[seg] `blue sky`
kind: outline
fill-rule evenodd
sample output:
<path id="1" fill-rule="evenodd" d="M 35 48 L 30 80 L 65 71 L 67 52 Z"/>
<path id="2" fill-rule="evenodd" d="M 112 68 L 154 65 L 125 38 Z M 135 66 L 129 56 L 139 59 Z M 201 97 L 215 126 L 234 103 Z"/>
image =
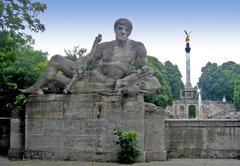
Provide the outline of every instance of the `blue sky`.
<path id="1" fill-rule="evenodd" d="M 47 9 L 44 14 L 40 15 L 41 21 L 46 25 L 46 31 L 42 33 L 32 34 L 35 41 L 35 48 L 49 52 L 49 58 L 55 54 L 64 54 L 64 49 L 71 49 L 75 46 L 78 45 L 89 50 L 96 35 L 100 32 L 103 36 L 103 42 L 115 39 L 113 28 L 113 24 L 116 19 L 123 17 L 130 19 L 133 23 L 133 31 L 130 38 L 134 40 L 143 42 L 147 50 L 149 55 L 157 57 L 162 62 L 169 60 L 173 63 L 177 64 L 183 76 L 183 81 L 185 84 L 185 53 L 184 49 L 185 45 L 184 38 L 185 38 L 184 29 L 192 31 L 191 36 L 191 79 L 192 85 L 196 85 L 198 78 L 201 74 L 201 68 L 208 62 L 215 62 L 220 65 L 224 62 L 233 61 L 240 63 L 240 0 L 119 0 L 41 0 L 37 0 L 47 4 Z"/>

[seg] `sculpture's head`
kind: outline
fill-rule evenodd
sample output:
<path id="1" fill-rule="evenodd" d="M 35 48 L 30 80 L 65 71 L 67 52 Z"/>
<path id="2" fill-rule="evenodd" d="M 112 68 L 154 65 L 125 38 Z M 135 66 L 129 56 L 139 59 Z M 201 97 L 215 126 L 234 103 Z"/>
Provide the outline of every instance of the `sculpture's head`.
<path id="1" fill-rule="evenodd" d="M 116 39 L 119 40 L 123 41 L 127 40 L 129 36 L 131 33 L 132 29 L 132 25 L 131 21 L 128 21 L 130 20 L 123 18 L 119 18 L 121 19 L 116 20 L 114 24 L 114 31 L 116 35 Z"/>

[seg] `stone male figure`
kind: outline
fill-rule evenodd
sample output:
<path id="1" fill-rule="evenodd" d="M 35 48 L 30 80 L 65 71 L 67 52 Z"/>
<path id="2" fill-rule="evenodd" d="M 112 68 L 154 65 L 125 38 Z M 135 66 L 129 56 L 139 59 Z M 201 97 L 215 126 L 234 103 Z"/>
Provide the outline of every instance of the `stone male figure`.
<path id="1" fill-rule="evenodd" d="M 70 61 L 59 55 L 56 55 L 52 57 L 46 69 L 32 87 L 21 91 L 25 93 L 43 94 L 41 89 L 48 80 L 53 80 L 56 84 L 65 88 L 66 92 L 77 93 L 92 93 L 105 92 L 110 93 L 117 92 L 127 94 L 134 94 L 141 93 L 150 94 L 157 90 L 160 86 L 158 81 L 153 75 L 153 70 L 146 66 L 146 50 L 143 44 L 129 39 L 132 29 L 132 23 L 128 19 L 122 18 L 115 20 L 114 29 L 116 40 L 108 42 L 99 43 L 101 39 L 97 37 L 89 54 L 81 58 L 76 62 Z M 95 70 L 88 72 L 84 70 L 87 64 L 97 59 L 102 59 Z M 76 85 L 70 86 L 76 77 L 73 77 L 79 69 L 82 69 Z M 135 72 L 132 72 L 132 65 L 134 61 L 138 62 L 140 69 Z M 64 75 L 57 75 L 57 71 L 61 70 Z"/>

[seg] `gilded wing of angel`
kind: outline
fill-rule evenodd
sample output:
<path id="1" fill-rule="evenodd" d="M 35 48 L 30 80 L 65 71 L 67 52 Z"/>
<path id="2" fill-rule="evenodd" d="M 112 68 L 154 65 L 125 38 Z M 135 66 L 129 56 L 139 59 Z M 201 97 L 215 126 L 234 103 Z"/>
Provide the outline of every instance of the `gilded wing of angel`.
<path id="1" fill-rule="evenodd" d="M 185 42 L 187 42 L 187 44 L 190 40 L 190 34 L 191 32 L 188 33 L 185 29 L 184 31 L 186 35 Z"/>

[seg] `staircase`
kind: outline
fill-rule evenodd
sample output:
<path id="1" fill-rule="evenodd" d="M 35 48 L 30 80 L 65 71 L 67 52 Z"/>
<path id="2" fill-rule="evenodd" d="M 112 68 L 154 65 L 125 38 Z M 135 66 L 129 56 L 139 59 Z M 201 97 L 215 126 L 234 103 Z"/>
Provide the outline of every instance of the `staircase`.
<path id="1" fill-rule="evenodd" d="M 219 101 L 206 101 L 205 103 L 207 104 L 210 112 L 209 117 L 209 119 L 240 119 L 240 112 L 237 112 L 233 104 L 228 102 L 224 102 L 226 103 Z"/>

